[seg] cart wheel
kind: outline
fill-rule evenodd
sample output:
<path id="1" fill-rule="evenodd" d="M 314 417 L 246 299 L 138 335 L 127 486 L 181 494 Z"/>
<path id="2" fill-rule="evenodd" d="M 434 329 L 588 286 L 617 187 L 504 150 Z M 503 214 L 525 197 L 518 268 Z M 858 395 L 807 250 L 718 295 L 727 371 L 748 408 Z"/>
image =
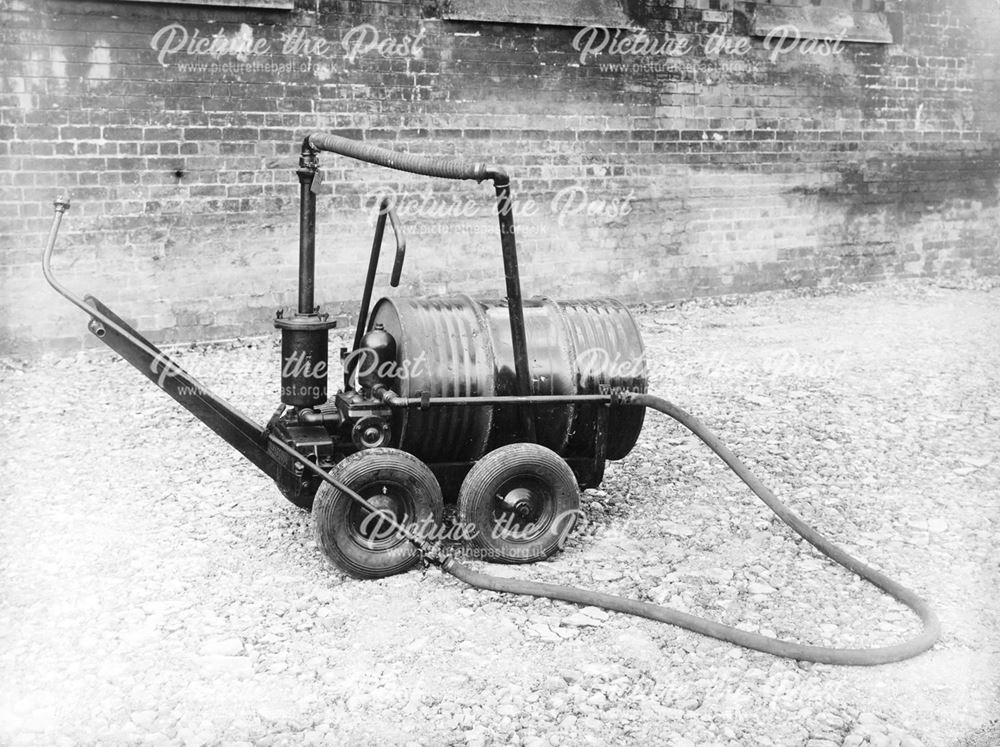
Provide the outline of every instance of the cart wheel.
<path id="1" fill-rule="evenodd" d="M 380 578 L 406 571 L 418 562 L 418 552 L 410 542 L 349 496 L 325 481 L 316 494 L 313 508 L 317 541 L 329 560 L 348 575 L 362 579 Z M 416 457 L 397 449 L 375 448 L 357 452 L 338 463 L 331 472 L 331 476 L 359 494 L 375 506 L 390 513 L 402 524 L 425 532 L 439 526 L 442 516 L 443 502 L 439 484 L 430 469 Z"/>
<path id="2" fill-rule="evenodd" d="M 471 543 L 481 559 L 503 563 L 527 563 L 545 559 L 560 549 L 565 538 L 576 522 L 580 505 L 579 491 L 574 474 L 566 462 L 553 451 L 535 443 L 518 443 L 501 447 L 487 454 L 475 464 L 463 482 L 458 499 L 459 520 L 463 526 L 473 528 Z"/>

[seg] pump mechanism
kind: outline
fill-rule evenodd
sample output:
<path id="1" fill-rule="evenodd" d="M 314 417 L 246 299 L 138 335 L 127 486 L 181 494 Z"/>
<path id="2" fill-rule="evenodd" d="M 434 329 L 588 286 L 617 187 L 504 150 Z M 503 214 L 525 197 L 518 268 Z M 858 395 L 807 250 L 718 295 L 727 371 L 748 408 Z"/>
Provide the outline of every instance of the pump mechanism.
<path id="1" fill-rule="evenodd" d="M 50 262 L 68 198 L 59 197 L 42 260 L 44 275 L 52 287 L 91 318 L 88 329 L 264 472 L 293 504 L 313 511 L 318 544 L 336 567 L 355 578 L 370 579 L 402 572 L 423 561 L 476 588 L 563 600 L 650 618 L 778 656 L 835 664 L 870 665 L 906 659 L 930 648 L 941 633 L 937 616 L 919 596 L 832 544 L 781 503 L 709 429 L 676 405 L 647 393 L 645 356 L 639 329 L 627 308 L 613 298 L 558 302 L 544 297 L 522 299 L 509 175 L 495 166 L 391 151 L 333 134 L 314 133 L 303 139 L 297 171 L 300 202 L 298 291 L 295 311 L 278 310 L 274 323 L 281 335 L 281 404 L 264 427 L 206 388 L 95 297 L 78 297 L 55 280 Z M 773 639 L 645 602 L 567 586 L 497 577 L 469 568 L 437 541 L 445 503 L 455 503 L 459 522 L 474 530 L 468 540 L 475 557 L 500 563 L 529 563 L 558 553 L 580 510 L 580 489 L 600 485 L 607 461 L 625 458 L 639 439 L 647 408 L 672 417 L 709 446 L 786 525 L 827 556 L 910 607 L 923 621 L 923 632 L 907 642 L 875 649 L 836 649 Z M 372 298 L 387 220 L 397 243 L 389 285 L 398 288 L 406 251 L 402 226 L 390 201 L 381 201 L 351 350 L 342 350 L 344 387 L 329 397 L 329 332 L 337 322 L 315 304 L 316 199 L 320 151 L 429 177 L 494 183 L 505 295 L 488 300 L 466 296 Z"/>

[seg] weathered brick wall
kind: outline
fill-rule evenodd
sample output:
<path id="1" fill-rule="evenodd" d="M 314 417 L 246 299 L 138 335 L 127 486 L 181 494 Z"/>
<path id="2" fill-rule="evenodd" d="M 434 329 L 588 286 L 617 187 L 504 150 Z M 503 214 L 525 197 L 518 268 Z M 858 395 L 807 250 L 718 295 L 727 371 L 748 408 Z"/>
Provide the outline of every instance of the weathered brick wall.
<path id="1" fill-rule="evenodd" d="M 998 206 L 1000 95 L 998 8 L 993 0 L 887 2 L 898 13 L 897 44 L 844 44 L 833 54 L 776 53 L 747 34 L 746 6 L 726 0 L 642 0 L 629 8 L 655 39 L 687 39 L 688 51 L 672 59 L 605 52 L 582 59 L 574 28 L 445 21 L 430 3 L 299 1 L 294 12 L 136 3 L 7 0 L 0 7 L 3 67 L 0 151 L 3 350 L 82 344 L 82 316 L 43 285 L 38 260 L 55 192 L 65 186 L 74 196 L 55 265 L 70 286 L 91 291 L 157 340 L 207 339 L 268 330 L 276 307 L 294 303 L 298 187 L 293 172 L 298 140 L 311 129 L 338 131 L 389 147 L 497 162 L 513 174 L 525 291 L 564 297 L 609 294 L 637 301 L 896 276 L 999 271 Z M 332 311 L 359 298 L 377 194 L 396 192 L 408 227 L 409 249 L 402 293 L 501 293 L 502 275 L 488 186 L 423 179 L 326 156 L 320 208 L 318 298 Z M 250 54 L 198 55 L 197 39 L 218 33 Z M 710 55 L 714 31 L 734 45 Z M 193 47 L 163 56 L 186 34 Z"/>

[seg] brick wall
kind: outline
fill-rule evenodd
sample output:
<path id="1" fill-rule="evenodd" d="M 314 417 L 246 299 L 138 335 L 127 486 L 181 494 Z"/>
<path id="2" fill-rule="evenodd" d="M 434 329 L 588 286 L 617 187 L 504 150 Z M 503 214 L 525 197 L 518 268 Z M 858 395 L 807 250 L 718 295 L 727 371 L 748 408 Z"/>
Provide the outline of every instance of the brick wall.
<path id="1" fill-rule="evenodd" d="M 83 344 L 82 316 L 43 285 L 38 261 L 55 193 L 66 186 L 73 197 L 55 265 L 69 286 L 92 292 L 159 341 L 202 339 L 267 332 L 276 307 L 294 303 L 297 185 L 293 172 L 298 141 L 310 130 L 338 131 L 389 147 L 497 162 L 513 175 L 525 292 L 565 297 L 609 294 L 633 301 L 824 283 L 999 270 L 1000 78 L 995 40 L 1000 37 L 1000 9 L 993 0 L 888 0 L 847 6 L 892 12 L 896 42 L 780 52 L 748 33 L 754 6 L 723 0 L 640 0 L 627 5 L 655 42 L 686 40 L 687 51 L 672 58 L 602 52 L 581 60 L 576 28 L 442 20 L 431 3 L 299 0 L 294 12 L 142 3 L 5 0 L 0 7 L 3 77 L 0 93 L 1 349 L 19 351 Z M 395 193 L 408 228 L 409 248 L 402 293 L 499 293 L 503 282 L 488 186 L 416 178 L 327 155 L 320 204 L 317 298 L 333 312 L 359 298 L 378 194 Z M 221 30 L 217 57 L 198 53 Z"/>

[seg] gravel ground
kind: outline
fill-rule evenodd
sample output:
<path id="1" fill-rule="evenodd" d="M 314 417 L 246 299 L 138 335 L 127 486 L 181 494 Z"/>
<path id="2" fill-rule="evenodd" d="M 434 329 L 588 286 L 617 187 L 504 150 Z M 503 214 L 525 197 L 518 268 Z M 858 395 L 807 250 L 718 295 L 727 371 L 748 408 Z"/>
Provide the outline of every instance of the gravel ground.
<path id="1" fill-rule="evenodd" d="M 983 281 L 959 287 L 914 283 L 695 302 L 638 311 L 652 365 L 651 390 L 679 402 L 713 428 L 801 515 L 851 551 L 927 597 L 942 617 L 944 638 L 932 651 L 908 662 L 871 669 L 805 665 L 741 649 L 646 620 L 469 589 L 432 569 L 368 583 L 347 579 L 325 563 L 314 543 L 309 515 L 284 502 L 270 483 L 131 368 L 102 350 L 36 361 L 0 360 L 5 427 L 0 568 L 0 744 L 242 744 L 561 745 L 629 743 L 677 745 L 999 745 L 1000 605 L 995 545 L 1000 481 L 1000 290 Z M 912 635 L 919 627 L 912 614 L 794 539 L 710 453 L 673 423 L 651 412 L 639 446 L 626 460 L 610 465 L 603 489 L 585 494 L 586 520 L 562 554 L 534 567 L 487 567 L 501 573 L 599 588 L 663 603 L 739 626 L 807 642 L 843 645 L 879 645 Z M 182 348 L 176 354 L 192 372 L 263 421 L 277 402 L 278 349 L 264 340 Z"/>

